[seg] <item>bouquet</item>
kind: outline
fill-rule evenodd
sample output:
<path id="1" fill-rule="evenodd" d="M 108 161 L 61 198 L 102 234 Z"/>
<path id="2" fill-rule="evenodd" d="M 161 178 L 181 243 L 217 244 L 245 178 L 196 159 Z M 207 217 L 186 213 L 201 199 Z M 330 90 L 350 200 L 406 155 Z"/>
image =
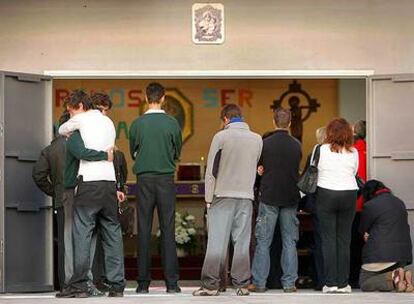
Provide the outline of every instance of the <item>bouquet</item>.
<path id="1" fill-rule="evenodd" d="M 183 214 L 176 212 L 175 215 L 175 237 L 177 248 L 180 248 L 188 250 L 193 249 L 196 245 L 196 236 L 195 221 L 195 217 L 187 212 Z M 157 237 L 161 237 L 161 232 L 159 228 L 157 232 Z"/>

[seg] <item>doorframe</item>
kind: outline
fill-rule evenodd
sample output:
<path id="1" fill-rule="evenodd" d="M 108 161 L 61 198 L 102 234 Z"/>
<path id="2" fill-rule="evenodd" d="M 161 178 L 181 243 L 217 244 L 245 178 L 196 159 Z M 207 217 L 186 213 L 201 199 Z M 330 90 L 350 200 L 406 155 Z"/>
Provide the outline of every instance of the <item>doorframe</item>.
<path id="1" fill-rule="evenodd" d="M 43 73 L 56 79 L 145 79 L 269 79 L 300 78 L 327 79 L 338 78 L 344 79 L 355 78 L 367 78 L 375 74 L 375 70 L 153 70 L 133 71 L 77 70 L 48 70 Z"/>

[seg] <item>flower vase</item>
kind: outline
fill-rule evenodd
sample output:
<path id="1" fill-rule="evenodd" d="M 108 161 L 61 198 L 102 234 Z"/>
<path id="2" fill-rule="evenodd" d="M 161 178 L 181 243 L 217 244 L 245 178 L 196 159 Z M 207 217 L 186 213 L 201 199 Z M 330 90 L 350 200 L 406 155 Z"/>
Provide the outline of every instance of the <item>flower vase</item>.
<path id="1" fill-rule="evenodd" d="M 181 248 L 178 248 L 176 249 L 177 253 L 177 257 L 182 258 L 187 256 L 188 254 L 188 253 L 185 249 Z"/>

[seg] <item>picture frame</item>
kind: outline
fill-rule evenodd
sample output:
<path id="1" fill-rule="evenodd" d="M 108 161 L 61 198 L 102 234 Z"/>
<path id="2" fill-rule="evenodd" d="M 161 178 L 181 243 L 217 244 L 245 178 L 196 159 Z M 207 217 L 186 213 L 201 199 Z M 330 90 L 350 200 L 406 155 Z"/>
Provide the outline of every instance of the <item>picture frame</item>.
<path id="1" fill-rule="evenodd" d="M 223 44 L 225 37 L 224 9 L 224 7 L 222 3 L 195 3 L 192 7 L 192 41 L 196 44 Z"/>

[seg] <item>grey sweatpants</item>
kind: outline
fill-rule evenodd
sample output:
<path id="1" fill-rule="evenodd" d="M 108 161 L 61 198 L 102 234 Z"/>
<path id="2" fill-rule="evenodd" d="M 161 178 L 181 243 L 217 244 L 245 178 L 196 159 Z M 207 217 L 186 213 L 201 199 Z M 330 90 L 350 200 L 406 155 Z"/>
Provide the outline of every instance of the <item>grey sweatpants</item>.
<path id="1" fill-rule="evenodd" d="M 212 290 L 218 290 L 220 285 L 221 274 L 226 266 L 226 259 L 228 252 L 228 247 L 230 236 L 233 243 L 234 251 L 231 269 L 231 275 L 233 286 L 238 287 L 246 287 L 249 283 L 251 275 L 250 268 L 250 259 L 249 250 L 251 233 L 252 201 L 248 199 L 226 198 L 215 198 L 207 212 L 208 218 L 208 240 L 207 247 L 201 275 L 201 283 L 202 287 Z"/>

